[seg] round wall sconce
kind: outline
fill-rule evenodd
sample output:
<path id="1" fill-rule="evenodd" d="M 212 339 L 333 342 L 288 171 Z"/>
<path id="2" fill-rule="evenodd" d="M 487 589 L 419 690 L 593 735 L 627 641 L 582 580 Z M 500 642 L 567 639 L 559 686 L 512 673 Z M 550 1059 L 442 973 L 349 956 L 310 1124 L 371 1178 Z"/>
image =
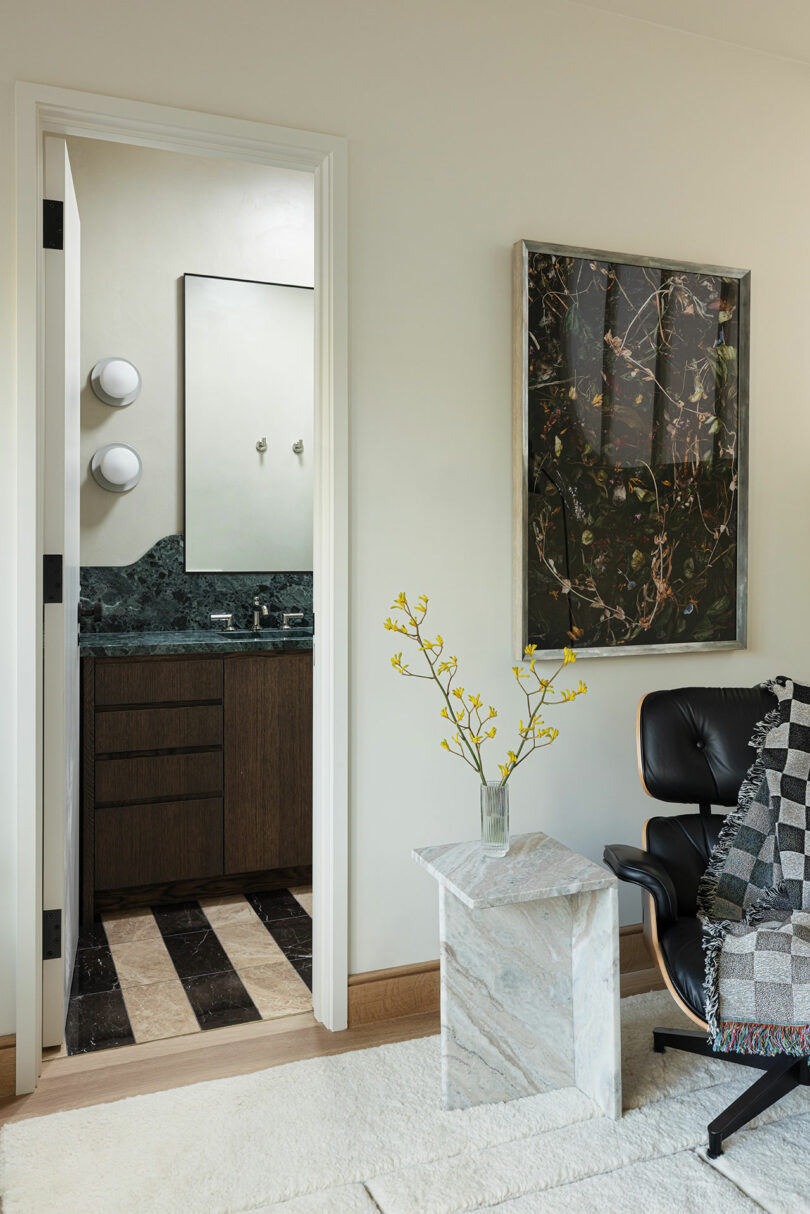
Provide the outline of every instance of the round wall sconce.
<path id="1" fill-rule="evenodd" d="M 128 492 L 138 484 L 142 475 L 142 461 L 137 452 L 130 446 L 123 444 L 108 444 L 95 452 L 91 462 L 91 474 L 98 485 L 108 491 L 118 493 Z"/>
<path id="2" fill-rule="evenodd" d="M 95 395 L 105 404 L 115 407 L 123 407 L 132 403 L 140 395 L 142 383 L 139 370 L 128 360 L 116 356 L 98 361 L 90 373 L 90 384 Z"/>

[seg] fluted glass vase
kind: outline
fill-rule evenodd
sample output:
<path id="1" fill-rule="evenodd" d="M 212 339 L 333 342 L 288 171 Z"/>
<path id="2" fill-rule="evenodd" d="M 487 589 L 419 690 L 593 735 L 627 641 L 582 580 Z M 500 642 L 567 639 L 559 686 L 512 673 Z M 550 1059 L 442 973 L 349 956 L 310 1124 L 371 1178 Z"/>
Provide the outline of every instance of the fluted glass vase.
<path id="1" fill-rule="evenodd" d="M 481 785 L 480 792 L 481 816 L 481 844 L 484 854 L 491 857 L 504 857 L 509 851 L 509 791 L 507 786 L 497 782 L 489 782 Z"/>

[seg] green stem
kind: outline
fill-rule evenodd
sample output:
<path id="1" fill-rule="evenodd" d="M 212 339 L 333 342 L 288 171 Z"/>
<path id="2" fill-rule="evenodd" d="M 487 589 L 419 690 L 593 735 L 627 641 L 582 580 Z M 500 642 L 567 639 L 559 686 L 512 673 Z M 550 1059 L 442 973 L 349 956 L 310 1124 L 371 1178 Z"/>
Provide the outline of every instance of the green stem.
<path id="1" fill-rule="evenodd" d="M 528 739 L 529 731 L 533 726 L 534 720 L 544 704 L 549 688 L 565 666 L 564 660 L 546 683 L 539 701 L 535 709 L 531 712 L 529 694 L 526 693 L 530 711 L 526 734 L 522 739 L 517 751 L 515 760 L 510 766 L 508 771 L 501 781 L 502 787 L 506 784 L 510 776 L 521 760 L 521 755 Z"/>
<path id="2" fill-rule="evenodd" d="M 421 648 L 430 669 L 431 676 L 438 686 L 448 708 L 450 712 L 451 720 L 455 725 L 462 740 L 471 757 L 483 785 L 486 785 L 486 780 L 481 759 L 465 736 L 461 723 L 456 721 L 455 712 L 449 696 L 435 672 L 434 665 L 431 661 L 429 651 Z M 412 614 L 411 618 L 419 645 L 423 646 L 419 625 Z"/>

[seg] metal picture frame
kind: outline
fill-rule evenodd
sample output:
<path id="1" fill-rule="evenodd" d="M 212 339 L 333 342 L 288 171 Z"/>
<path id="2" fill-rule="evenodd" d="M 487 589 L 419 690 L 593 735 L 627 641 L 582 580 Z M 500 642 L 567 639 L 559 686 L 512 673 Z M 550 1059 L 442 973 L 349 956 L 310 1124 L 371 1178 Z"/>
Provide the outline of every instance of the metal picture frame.
<path id="1" fill-rule="evenodd" d="M 559 658 L 564 644 L 574 647 L 580 657 L 635 656 L 745 649 L 747 640 L 748 429 L 750 316 L 750 272 L 746 270 L 520 239 L 513 247 L 513 499 L 514 637 L 518 660 L 523 660 L 527 644 L 536 644 L 535 658 Z M 532 542 L 539 552 L 541 545 L 530 536 L 529 478 L 530 474 L 530 412 L 537 387 L 529 384 L 529 345 L 540 350 L 538 335 L 530 333 L 531 309 L 529 286 L 529 260 L 536 254 L 563 261 L 570 271 L 574 262 L 584 262 L 591 271 L 609 273 L 613 268 L 622 266 L 698 277 L 702 286 L 709 287 L 708 280 L 715 278 L 734 285 L 736 350 L 731 350 L 736 363 L 734 457 L 731 463 L 731 496 L 735 498 L 733 517 L 729 514 L 727 534 L 731 536 L 733 526 L 735 566 L 734 600 L 726 612 L 725 636 L 720 639 L 688 640 L 673 640 L 645 642 L 642 634 L 652 626 L 645 621 L 630 641 L 587 644 L 587 636 L 544 636 L 537 632 L 537 619 L 530 616 L 529 587 Z M 607 330 L 603 340 L 611 342 L 622 358 L 627 358 L 621 343 Z M 563 594 L 570 594 L 570 578 L 558 577 Z M 722 323 L 718 320 L 719 338 L 715 345 L 722 343 Z M 566 524 L 565 543 L 568 552 L 568 532 Z M 658 511 L 658 485 L 654 483 Z M 564 513 L 563 495 L 558 495 Z M 537 571 L 532 570 L 536 585 Z"/>

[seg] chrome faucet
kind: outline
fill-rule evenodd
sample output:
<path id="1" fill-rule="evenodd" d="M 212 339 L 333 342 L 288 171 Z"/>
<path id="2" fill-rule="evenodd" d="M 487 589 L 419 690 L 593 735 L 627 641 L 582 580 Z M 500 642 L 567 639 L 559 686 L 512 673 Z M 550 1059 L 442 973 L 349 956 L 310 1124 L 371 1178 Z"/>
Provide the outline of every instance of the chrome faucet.
<path id="1" fill-rule="evenodd" d="M 262 621 L 267 619 L 269 615 L 269 610 L 266 604 L 261 604 L 258 594 L 253 598 L 253 619 L 251 627 L 251 631 L 255 633 L 262 631 Z"/>
<path id="2" fill-rule="evenodd" d="M 222 631 L 229 632 L 235 631 L 232 621 L 232 613 L 216 613 L 209 616 L 212 622 L 222 622 Z"/>
<path id="3" fill-rule="evenodd" d="M 299 611 L 300 612 L 284 612 L 282 616 L 282 630 L 289 630 L 293 627 L 289 621 L 297 619 L 304 620 L 304 613 Z"/>

